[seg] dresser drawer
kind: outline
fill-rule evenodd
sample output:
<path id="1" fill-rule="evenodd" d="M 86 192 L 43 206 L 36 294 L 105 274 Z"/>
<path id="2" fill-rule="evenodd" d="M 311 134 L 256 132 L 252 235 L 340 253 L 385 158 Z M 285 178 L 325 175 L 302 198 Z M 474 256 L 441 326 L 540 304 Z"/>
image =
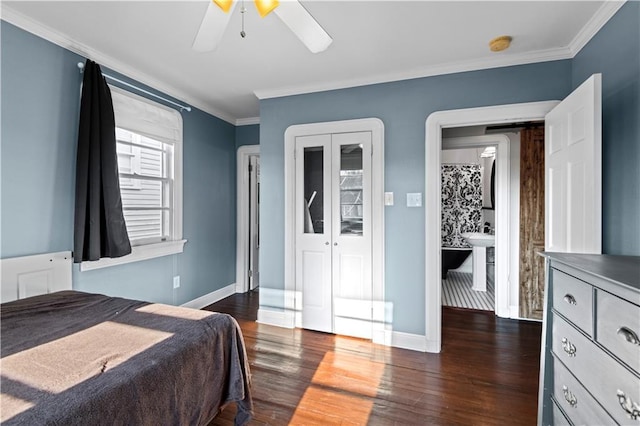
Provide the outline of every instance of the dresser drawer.
<path id="1" fill-rule="evenodd" d="M 615 422 L 598 403 L 565 367 L 561 362 L 554 358 L 554 398 L 567 415 L 572 423 L 577 425 L 590 424 L 609 425 Z"/>
<path id="2" fill-rule="evenodd" d="M 596 297 L 597 314 L 596 319 L 596 340 L 614 354 L 640 375 L 640 307 L 601 290 L 597 290 Z"/>
<path id="3" fill-rule="evenodd" d="M 553 291 L 553 308 L 567 318 L 590 336 L 592 336 L 593 320 L 592 304 L 593 298 L 591 285 L 562 272 L 552 269 Z"/>
<path id="4" fill-rule="evenodd" d="M 639 424 L 638 420 L 632 420 L 622 406 L 621 401 L 633 412 L 635 406 L 640 411 L 640 378 L 611 357 L 567 322 L 556 315 L 552 315 L 553 329 L 553 335 L 552 350 L 557 357 L 609 414 L 619 424 Z"/>
<path id="5" fill-rule="evenodd" d="M 552 406 L 553 414 L 553 425 L 556 426 L 571 426 L 571 424 L 567 419 L 558 406 L 556 401 L 554 399 L 553 402 Z"/>

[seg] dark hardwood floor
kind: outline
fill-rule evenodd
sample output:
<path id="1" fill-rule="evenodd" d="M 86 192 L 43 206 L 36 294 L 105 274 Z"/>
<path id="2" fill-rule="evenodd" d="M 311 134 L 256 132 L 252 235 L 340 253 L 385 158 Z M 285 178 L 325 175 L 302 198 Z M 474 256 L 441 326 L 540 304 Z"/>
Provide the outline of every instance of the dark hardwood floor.
<path id="1" fill-rule="evenodd" d="M 443 345 L 441 354 L 430 354 L 382 346 L 364 340 L 298 329 L 285 329 L 256 323 L 259 293 L 236 294 L 204 309 L 228 313 L 237 319 L 242 329 L 251 367 L 255 425 L 307 425 L 311 424 L 362 425 L 534 425 L 536 421 L 541 324 L 497 318 L 490 312 L 443 308 Z M 232 425 L 236 405 L 230 404 L 210 425 Z"/>

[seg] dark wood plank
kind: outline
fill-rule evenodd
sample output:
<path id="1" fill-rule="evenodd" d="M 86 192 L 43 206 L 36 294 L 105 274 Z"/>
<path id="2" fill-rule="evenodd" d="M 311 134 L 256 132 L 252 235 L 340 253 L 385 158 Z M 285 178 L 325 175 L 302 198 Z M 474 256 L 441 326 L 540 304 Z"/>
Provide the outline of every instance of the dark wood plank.
<path id="1" fill-rule="evenodd" d="M 536 253 L 544 251 L 545 227 L 545 171 L 544 148 L 544 127 L 522 129 L 521 135 L 520 156 L 520 253 L 519 271 L 520 295 L 520 316 L 524 318 L 542 319 L 544 299 L 544 259 Z"/>
<path id="2" fill-rule="evenodd" d="M 228 313 L 236 317 L 243 331 L 251 368 L 255 417 L 251 425 L 284 425 L 288 424 L 321 425 L 385 425 L 394 424 L 467 425 L 472 424 L 495 425 L 532 425 L 536 423 L 541 323 L 500 319 L 488 312 L 443 308 L 443 348 L 441 354 L 429 354 L 377 345 L 365 340 L 299 329 L 290 330 L 255 323 L 259 301 L 258 292 L 254 291 L 229 297 L 204 309 Z M 232 425 L 235 413 L 235 406 L 231 403 L 210 425 Z"/>

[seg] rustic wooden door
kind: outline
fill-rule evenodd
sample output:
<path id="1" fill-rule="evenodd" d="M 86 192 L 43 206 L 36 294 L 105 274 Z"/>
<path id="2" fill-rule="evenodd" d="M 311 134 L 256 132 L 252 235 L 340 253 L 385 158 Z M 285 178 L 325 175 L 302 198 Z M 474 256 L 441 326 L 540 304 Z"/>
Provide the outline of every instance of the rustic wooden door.
<path id="1" fill-rule="evenodd" d="M 524 128 L 521 133 L 520 162 L 520 252 L 519 272 L 520 300 L 520 316 L 523 318 L 542 319 L 545 271 L 544 266 L 544 259 L 536 253 L 544 251 L 545 244 L 545 140 L 543 127 Z"/>

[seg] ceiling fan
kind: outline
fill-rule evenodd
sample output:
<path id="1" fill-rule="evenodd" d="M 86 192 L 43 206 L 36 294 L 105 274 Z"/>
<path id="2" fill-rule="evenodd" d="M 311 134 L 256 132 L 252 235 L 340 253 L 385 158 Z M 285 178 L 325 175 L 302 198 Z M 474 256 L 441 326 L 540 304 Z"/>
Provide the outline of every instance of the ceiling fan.
<path id="1" fill-rule="evenodd" d="M 276 0 L 253 0 L 262 18 L 273 11 L 305 45 L 313 54 L 325 51 L 332 42 L 332 38 L 328 34 L 298 0 L 284 0 L 280 2 Z M 231 16 L 239 0 L 210 0 L 208 7 L 192 46 L 195 51 L 204 52 L 215 50 L 220 43 Z"/>

